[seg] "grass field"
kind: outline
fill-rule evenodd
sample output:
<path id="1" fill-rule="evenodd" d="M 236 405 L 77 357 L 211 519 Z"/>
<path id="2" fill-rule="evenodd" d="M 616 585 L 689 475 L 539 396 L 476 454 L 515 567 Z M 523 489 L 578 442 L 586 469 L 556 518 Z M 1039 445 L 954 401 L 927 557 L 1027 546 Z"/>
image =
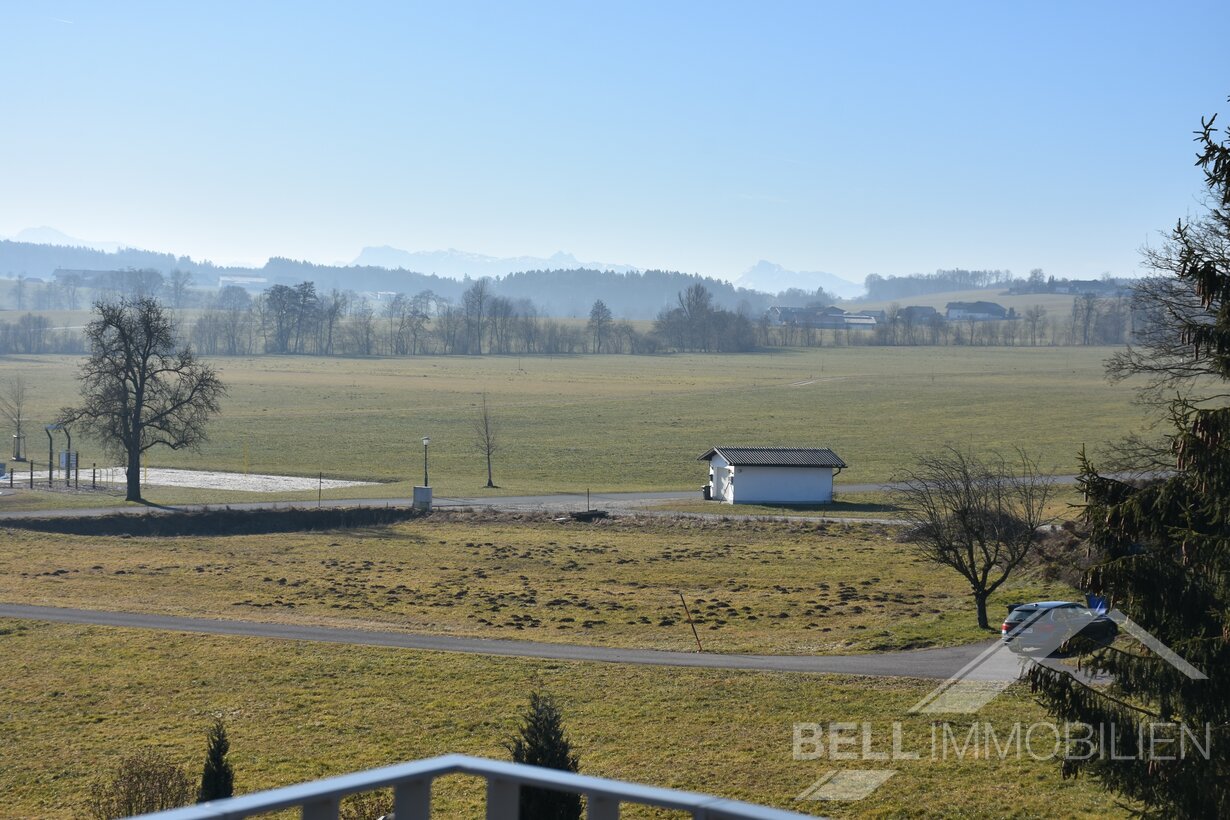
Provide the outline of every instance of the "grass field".
<path id="1" fill-rule="evenodd" d="M 692 489 L 706 480 L 706 469 L 695 457 L 716 443 L 833 447 L 851 466 L 837 480 L 855 483 L 885 481 L 916 454 L 949 443 L 980 449 L 1024 446 L 1060 472 L 1074 471 L 1079 446 L 1111 440 L 1139 422 L 1130 387 L 1106 384 L 1101 371 L 1108 348 L 824 348 L 723 356 L 436 357 L 370 360 L 275 357 L 216 360 L 231 392 L 201 454 L 152 450 L 150 465 L 370 479 L 388 481 L 383 487 L 333 492 L 333 496 L 408 495 L 411 484 L 422 482 L 422 435 L 431 435 L 430 478 L 438 496 L 479 494 L 486 478 L 483 458 L 473 449 L 472 419 L 485 391 L 498 423 L 501 448 L 494 461 L 498 493 Z M 29 449 L 34 458 L 46 461 L 46 442 L 40 426 L 76 397 L 76 360 L 69 357 L 13 357 L 0 362 L 0 377 L 20 371 L 32 387 Z M 82 464 L 109 461 L 93 443 L 81 444 Z M 149 497 L 159 501 L 167 491 L 152 489 Z"/>
<path id="2" fill-rule="evenodd" d="M 561 700 L 568 732 L 586 773 L 701 791 L 834 817 L 1119 817 L 1123 811 L 1089 779 L 1062 780 L 1056 760 L 932 755 L 932 718 L 905 714 L 934 682 L 791 674 L 724 672 L 486 658 L 412 651 L 0 621 L 0 649 L 9 660 L 0 670 L 0 725 L 4 732 L 0 816 L 15 817 L 80 817 L 91 779 L 140 746 L 154 746 L 199 774 L 206 727 L 216 713 L 226 717 L 238 793 L 448 752 L 463 752 L 507 760 L 502 743 L 512 732 L 531 689 L 550 691 Z M 891 749 L 891 720 L 902 722 L 903 748 L 922 757 L 893 763 L 792 759 L 792 725 L 797 722 L 871 722 L 875 752 Z M 793 799 L 828 770 L 893 767 L 899 772 L 871 797 L 855 803 L 797 802 Z M 999 728 L 1046 719 L 1026 691 L 1015 686 L 975 716 Z M 477 780 L 452 778 L 439 783 L 433 795 L 441 817 L 478 817 L 482 798 Z M 963 738 L 971 719 L 953 720 L 955 736 Z M 626 817 L 648 816 L 628 809 Z"/>
<path id="3" fill-rule="evenodd" d="M 594 525 L 555 523 L 545 516 L 440 515 L 376 530 L 204 538 L 112 538 L 42 534 L 11 530 L 0 544 L 0 601 L 366 627 L 465 635 L 691 651 L 696 644 L 679 596 L 683 592 L 707 652 L 823 654 L 963 644 L 989 637 L 977 629 L 968 588 L 956 573 L 919 560 L 886 527 L 764 522 L 716 522 L 691 519 L 608 520 Z M 991 599 L 993 617 L 1007 602 L 1070 597 L 1072 590 L 1021 573 Z"/>
<path id="4" fill-rule="evenodd" d="M 227 715 L 240 792 L 455 750 L 497 758 L 531 689 L 558 693 L 586 772 L 703 791 L 833 816 L 1007 817 L 1119 815 L 1113 801 L 1087 780 L 1063 781 L 1054 760 L 906 760 L 884 788 L 860 803 L 797 803 L 792 799 L 828 770 L 861 763 L 791 760 L 793 721 L 873 721 L 880 736 L 902 720 L 908 748 L 928 749 L 935 723 L 905 714 L 933 682 L 575 664 L 0 621 L 0 648 L 11 661 L 0 668 L 0 788 L 11 816 L 78 816 L 91 777 L 140 744 L 151 744 L 196 767 L 211 714 Z M 732 356 L 371 359 L 255 358 L 217 361 L 232 392 L 202 454 L 151 452 L 151 465 L 385 480 L 382 485 L 329 492 L 329 497 L 404 496 L 421 480 L 421 435 L 431 435 L 431 481 L 438 495 L 477 495 L 486 475 L 468 428 L 483 391 L 502 426 L 495 478 L 503 494 L 696 488 L 707 472 L 695 456 L 717 442 L 831 446 L 852 465 L 838 480 L 839 501 L 857 513 L 893 517 L 883 496 L 840 497 L 842 483 L 885 481 L 916 453 L 951 443 L 978 449 L 1026 446 L 1059 472 L 1071 472 L 1079 445 L 1113 439 L 1138 418 L 1129 392 L 1100 378 L 1105 349 L 825 349 Z M 650 519 L 558 524 L 541 515 L 470 515 L 451 513 L 388 528 L 329 533 L 203 538 L 94 538 L 7 530 L 0 544 L 0 601 L 624 646 L 694 649 L 677 592 L 684 593 L 708 652 L 832 653 L 962 643 L 979 639 L 968 594 L 955 574 L 918 562 L 884 526 Z M 20 371 L 32 386 L 32 431 L 75 397 L 75 361 L 67 357 L 29 357 L 0 361 L 0 377 Z M 1015 687 L 976 716 L 999 723 L 1044 719 L 1028 693 Z M 1070 596 L 1072 591 L 1023 573 L 991 603 L 997 614 L 1006 601 Z M 474 816 L 481 797 L 473 780 L 456 780 L 438 789 L 444 816 Z M 18 493 L 0 496 L 0 510 L 67 503 L 94 506 L 100 496 Z M 252 493 L 151 489 L 158 503 L 251 501 Z M 47 444 L 31 434 L 30 452 L 42 461 Z M 82 464 L 106 461 L 85 441 Z"/>

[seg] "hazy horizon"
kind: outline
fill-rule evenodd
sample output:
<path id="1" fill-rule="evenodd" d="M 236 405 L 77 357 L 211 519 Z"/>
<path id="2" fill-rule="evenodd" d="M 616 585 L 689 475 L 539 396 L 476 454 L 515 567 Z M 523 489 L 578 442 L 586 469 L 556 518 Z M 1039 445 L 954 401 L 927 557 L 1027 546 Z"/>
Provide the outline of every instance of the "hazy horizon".
<path id="1" fill-rule="evenodd" d="M 763 259 L 793 271 L 824 271 L 858 284 L 869 274 L 900 275 L 946 268 L 1031 270 L 1078 278 L 1136 274 L 1139 248 L 1196 207 L 1202 178 L 1193 165 L 1192 131 L 1227 102 L 1218 54 L 1192 37 L 1230 19 L 1222 3 L 1003 6 L 786 3 L 771 6 L 622 4 L 606 8 L 461 4 L 437 10 L 380 2 L 327 10 L 296 5 L 219 3 L 200 8 L 62 2 L 5 10 L 11 41 L 2 54 L 11 127 L 0 136 L 0 172 L 9 194 L 0 204 L 0 236 L 46 225 L 76 237 L 255 267 L 276 255 L 322 264 L 350 264 L 366 246 L 544 259 L 562 251 L 582 261 L 674 270 L 733 280 Z"/>

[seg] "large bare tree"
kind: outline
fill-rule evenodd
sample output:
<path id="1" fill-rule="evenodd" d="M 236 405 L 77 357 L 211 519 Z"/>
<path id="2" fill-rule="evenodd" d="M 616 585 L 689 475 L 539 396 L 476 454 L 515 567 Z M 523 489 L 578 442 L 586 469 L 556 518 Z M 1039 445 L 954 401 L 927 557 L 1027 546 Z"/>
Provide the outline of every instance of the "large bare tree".
<path id="1" fill-rule="evenodd" d="M 1053 478 L 1039 470 L 1038 463 L 1021 450 L 1015 462 L 995 453 L 984 458 L 953 446 L 938 453 L 919 457 L 915 465 L 898 478 L 895 493 L 911 526 L 909 538 L 915 551 L 926 560 L 954 569 L 968 581 L 976 605 L 978 626 L 988 629 L 987 601 L 1032 550 L 1037 529 L 1047 521 L 1045 508 L 1053 488 Z"/>
<path id="2" fill-rule="evenodd" d="M 144 297 L 138 299 L 96 303 L 97 318 L 89 323 L 85 333 L 91 351 L 81 371 L 82 404 L 61 410 L 61 422 L 79 424 L 125 461 L 128 501 L 141 501 L 140 463 L 143 452 L 160 444 L 174 449 L 197 448 L 206 438 L 205 426 L 210 416 L 220 411 L 219 402 L 227 391 L 213 369 L 197 359 L 188 345 L 177 345 L 169 315 L 154 298 Z"/>
<path id="3" fill-rule="evenodd" d="M 480 453 L 485 456 L 487 469 L 487 480 L 486 487 L 495 488 L 492 471 L 492 457 L 499 449 L 496 422 L 490 411 L 485 392 L 482 396 L 482 404 L 474 419 L 473 428 L 474 437 L 473 441 L 475 449 Z"/>

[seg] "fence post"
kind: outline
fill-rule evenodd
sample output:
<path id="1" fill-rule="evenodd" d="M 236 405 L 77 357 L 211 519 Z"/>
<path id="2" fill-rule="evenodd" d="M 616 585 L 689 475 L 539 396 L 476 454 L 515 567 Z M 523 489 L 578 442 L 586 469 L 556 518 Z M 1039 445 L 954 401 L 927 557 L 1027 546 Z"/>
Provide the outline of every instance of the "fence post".
<path id="1" fill-rule="evenodd" d="M 74 473 L 74 489 L 79 489 L 79 454 L 73 459 Z"/>
<path id="2" fill-rule="evenodd" d="M 617 799 L 605 796 L 590 794 L 587 797 L 587 820 L 619 820 L 620 810 L 620 804 Z"/>
<path id="3" fill-rule="evenodd" d="M 35 463 L 32 459 L 29 463 L 30 467 L 29 482 L 30 489 L 34 489 L 34 475 Z"/>
<path id="4" fill-rule="evenodd" d="M 431 803 L 431 780 L 426 778 L 397 784 L 394 788 L 394 811 L 399 818 L 403 816 L 408 820 L 429 820 Z"/>
<path id="5" fill-rule="evenodd" d="M 92 463 L 91 478 L 91 489 L 96 489 L 96 471 L 97 467 L 96 463 Z"/>
<path id="6" fill-rule="evenodd" d="M 487 782 L 486 796 L 487 800 L 486 811 L 486 820 L 519 820 L 519 812 L 520 784 L 516 781 L 497 779 L 493 774 Z"/>
<path id="7" fill-rule="evenodd" d="M 303 803 L 301 811 L 301 820 L 336 820 L 339 816 L 339 801 L 337 797 L 328 796 L 311 803 Z"/>

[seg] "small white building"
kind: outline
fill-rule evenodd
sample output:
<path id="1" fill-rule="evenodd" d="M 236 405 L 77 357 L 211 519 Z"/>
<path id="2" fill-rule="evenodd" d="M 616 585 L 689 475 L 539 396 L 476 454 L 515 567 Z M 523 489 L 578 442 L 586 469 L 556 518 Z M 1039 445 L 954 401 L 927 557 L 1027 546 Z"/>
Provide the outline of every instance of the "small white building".
<path id="1" fill-rule="evenodd" d="M 825 448 L 776 448 L 719 446 L 711 449 L 697 459 L 710 463 L 708 498 L 728 503 L 795 504 L 832 503 L 834 476 L 847 466 L 832 450 Z"/>

